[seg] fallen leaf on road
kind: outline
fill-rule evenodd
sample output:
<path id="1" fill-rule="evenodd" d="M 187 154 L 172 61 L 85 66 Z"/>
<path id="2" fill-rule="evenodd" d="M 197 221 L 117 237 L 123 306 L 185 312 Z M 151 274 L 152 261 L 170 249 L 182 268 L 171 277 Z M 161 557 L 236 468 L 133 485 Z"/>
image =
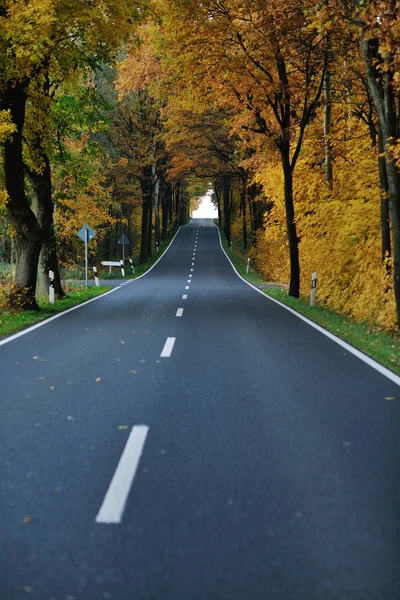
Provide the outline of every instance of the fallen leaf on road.
<path id="1" fill-rule="evenodd" d="M 23 589 L 24 592 L 27 593 L 32 593 L 33 589 L 32 587 L 28 586 L 24 586 Z"/>
<path id="2" fill-rule="evenodd" d="M 138 362 L 142 363 L 145 363 L 146 361 L 147 360 L 143 359 Z"/>
<path id="3" fill-rule="evenodd" d="M 135 374 L 139 373 L 138 372 L 137 370 L 131 370 L 128 372 Z"/>
<path id="4" fill-rule="evenodd" d="M 97 377 L 95 381 L 98 383 L 98 382 L 102 382 L 104 380 L 100 377 Z"/>
<path id="5" fill-rule="evenodd" d="M 125 341 L 124 340 L 120 340 L 121 345 L 122 344 L 125 344 Z"/>
<path id="6" fill-rule="evenodd" d="M 28 515 L 24 517 L 23 522 L 27 524 L 28 523 L 32 522 L 33 519 L 32 516 Z"/>
<path id="7" fill-rule="evenodd" d="M 128 426 L 126 425 L 119 425 L 118 428 L 120 430 L 124 430 L 128 429 Z"/>
<path id="8" fill-rule="evenodd" d="M 383 398 L 388 401 L 391 401 L 396 399 L 395 397 L 391 396 Z"/>
<path id="9" fill-rule="evenodd" d="M 55 386 L 50 386 L 50 390 L 54 390 L 55 388 Z"/>
<path id="10" fill-rule="evenodd" d="M 37 379 L 41 380 L 45 380 L 45 377 L 40 377 Z"/>
<path id="11" fill-rule="evenodd" d="M 39 359 L 39 356 L 33 356 L 33 359 Z"/>

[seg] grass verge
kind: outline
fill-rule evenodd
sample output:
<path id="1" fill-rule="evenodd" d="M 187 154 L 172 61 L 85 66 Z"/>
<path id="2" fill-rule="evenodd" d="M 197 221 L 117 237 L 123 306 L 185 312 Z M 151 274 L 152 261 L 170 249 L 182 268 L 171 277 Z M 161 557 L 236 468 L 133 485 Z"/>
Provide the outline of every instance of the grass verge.
<path id="1" fill-rule="evenodd" d="M 4 312 L 0 316 L 0 339 L 22 330 L 65 310 L 75 306 L 102 294 L 112 288 L 105 286 L 84 288 L 80 286 L 76 288 L 71 288 L 67 290 L 68 295 L 61 300 L 56 300 L 55 305 L 50 305 L 48 301 L 38 299 L 38 303 L 41 310 L 39 312 L 33 311 L 25 311 L 21 313 Z"/>
<path id="2" fill-rule="evenodd" d="M 83 286 L 82 282 L 77 282 L 73 283 L 69 278 L 80 278 L 84 279 L 85 275 L 83 270 L 76 269 L 72 271 L 67 269 L 62 275 L 62 278 L 67 280 L 64 285 L 64 289 L 67 293 L 67 297 L 61 300 L 56 301 L 55 305 L 50 305 L 48 301 L 43 299 L 38 301 L 41 311 L 25 311 L 21 313 L 4 312 L 0 316 L 0 339 L 22 330 L 67 309 L 82 303 L 92 298 L 102 294 L 112 288 L 108 286 L 103 286 L 99 287 L 91 286 L 87 288 Z M 135 273 L 130 273 L 130 267 L 126 266 L 125 270 L 126 274 L 124 279 L 134 279 L 148 271 L 153 264 L 157 261 L 171 243 L 171 238 L 161 242 L 159 252 L 154 252 L 152 257 L 146 262 L 135 267 Z M 115 271 L 110 275 L 106 270 L 106 266 L 99 279 L 123 279 L 118 268 L 118 273 Z"/>
<path id="3" fill-rule="evenodd" d="M 174 232 L 171 238 L 161 241 L 158 252 L 152 248 L 153 255 L 145 263 L 139 264 L 135 264 L 135 271 L 133 274 L 127 258 L 125 262 L 125 277 L 121 277 L 121 271 L 119 267 L 112 267 L 112 273 L 109 272 L 109 267 L 105 266 L 97 265 L 98 272 L 100 280 L 127 280 L 134 279 L 143 274 L 160 258 L 170 244 L 176 232 Z M 62 269 L 61 276 L 62 280 L 69 283 L 72 281 L 84 281 L 85 277 L 85 273 L 84 269 L 77 267 L 73 268 L 66 268 Z M 89 280 L 94 280 L 92 268 L 90 268 L 88 274 Z"/>
<path id="4" fill-rule="evenodd" d="M 288 296 L 287 291 L 279 286 L 271 286 L 267 283 L 256 273 L 252 272 L 246 275 L 246 263 L 241 254 L 233 249 L 228 248 L 227 242 L 221 231 L 222 245 L 235 267 L 242 277 L 261 288 L 264 293 L 290 307 L 371 357 L 400 376 L 400 337 L 389 333 L 369 323 L 358 322 L 346 316 L 335 312 L 323 306 L 310 307 L 308 301 Z"/>

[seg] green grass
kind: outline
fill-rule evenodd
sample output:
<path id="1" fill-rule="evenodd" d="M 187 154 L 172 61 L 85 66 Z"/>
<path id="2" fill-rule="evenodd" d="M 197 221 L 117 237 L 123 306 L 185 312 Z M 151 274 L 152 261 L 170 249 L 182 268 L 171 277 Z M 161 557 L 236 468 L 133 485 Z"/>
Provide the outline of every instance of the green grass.
<path id="1" fill-rule="evenodd" d="M 50 305 L 48 301 L 38 299 L 40 311 L 25 311 L 21 313 L 17 313 L 5 312 L 0 315 L 0 339 L 20 331 L 65 310 L 102 294 L 112 288 L 105 286 L 97 287 L 93 287 L 72 289 L 64 299 L 56 301 L 54 305 Z"/>
<path id="2" fill-rule="evenodd" d="M 310 307 L 308 301 L 288 296 L 287 291 L 281 287 L 273 287 L 264 281 L 259 274 L 252 272 L 246 275 L 246 265 L 244 255 L 234 249 L 230 250 L 226 240 L 221 231 L 222 244 L 232 262 L 242 277 L 260 287 L 264 285 L 263 292 L 267 295 L 279 301 L 300 313 L 363 352 L 390 369 L 400 376 L 400 338 L 397 334 L 392 335 L 378 327 L 365 322 L 358 322 L 346 316 L 335 312 L 324 306 L 318 306 Z"/>
<path id="3" fill-rule="evenodd" d="M 111 273 L 109 273 L 109 267 L 105 266 L 97 265 L 98 275 L 100 280 L 127 280 L 134 279 L 143 274 L 161 257 L 171 242 L 172 237 L 167 240 L 161 241 L 158 253 L 153 249 L 153 256 L 144 263 L 142 264 L 138 264 L 134 263 L 135 267 L 135 273 L 133 273 L 128 260 L 125 263 L 125 277 L 122 277 L 120 267 L 112 267 Z M 73 268 L 63 269 L 61 273 L 62 280 L 71 281 L 83 281 L 85 278 L 85 274 L 84 269 L 77 267 Z M 93 271 L 89 268 L 88 276 L 90 280 L 94 279 Z"/>
<path id="4" fill-rule="evenodd" d="M 71 279 L 77 279 L 82 280 L 85 276 L 84 270 L 78 268 L 65 270 L 62 273 L 63 280 L 68 279 L 63 289 L 68 289 L 68 296 L 62 300 L 56 300 L 55 305 L 51 305 L 45 300 L 37 300 L 41 311 L 25 311 L 21 313 L 17 313 L 5 312 L 0 315 L 0 339 L 17 332 L 46 319 L 56 314 L 99 295 L 112 288 L 105 286 L 98 287 L 92 286 L 87 288 L 82 285 L 82 281 L 71 283 Z M 161 242 L 159 252 L 154 251 L 153 255 L 147 262 L 135 267 L 135 273 L 131 272 L 130 266 L 125 267 L 125 279 L 133 279 L 143 274 L 158 260 L 170 243 L 171 239 Z M 115 268 L 111 276 L 108 272 L 108 267 L 104 267 L 104 271 L 100 276 L 101 279 L 122 279 L 120 270 Z M 93 272 L 88 274 L 93 280 Z M 5 269 L 8 273 L 9 269 Z"/>

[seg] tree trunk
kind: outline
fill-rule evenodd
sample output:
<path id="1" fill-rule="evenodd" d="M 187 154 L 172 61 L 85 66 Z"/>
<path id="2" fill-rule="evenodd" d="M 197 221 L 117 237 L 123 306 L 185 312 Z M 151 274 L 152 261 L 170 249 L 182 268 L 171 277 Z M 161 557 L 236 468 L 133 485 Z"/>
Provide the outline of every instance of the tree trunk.
<path id="1" fill-rule="evenodd" d="M 174 191 L 175 209 L 175 222 L 177 226 L 179 224 L 180 206 L 180 184 L 179 180 L 176 184 Z"/>
<path id="2" fill-rule="evenodd" d="M 153 208 L 154 206 L 155 230 L 155 241 L 156 245 L 160 245 L 160 224 L 159 201 L 159 178 L 156 171 L 154 164 L 152 169 L 153 173 L 154 195 Z"/>
<path id="3" fill-rule="evenodd" d="M 141 264 L 147 261 L 148 255 L 148 239 L 149 219 L 149 215 L 151 208 L 152 196 L 151 168 L 148 168 L 143 171 L 143 177 L 141 177 L 139 181 L 142 193 L 142 208 L 141 231 L 141 240 L 140 257 L 139 261 Z"/>
<path id="4" fill-rule="evenodd" d="M 327 66 L 325 73 L 323 86 L 324 90 L 324 134 L 325 156 L 325 180 L 328 187 L 330 190 L 332 187 L 333 178 L 332 165 L 332 160 L 331 153 L 332 155 L 331 140 L 331 114 L 332 110 L 331 91 L 331 82 L 329 66 Z"/>
<path id="5" fill-rule="evenodd" d="M 288 294 L 298 298 L 300 295 L 300 269 L 298 243 L 293 200 L 293 173 L 290 165 L 289 148 L 289 140 L 281 140 L 280 147 L 284 176 L 284 194 L 286 218 L 288 241 L 289 245 L 290 265 L 290 275 L 289 290 Z"/>
<path id="6" fill-rule="evenodd" d="M 165 189 L 162 195 L 162 207 L 161 230 L 161 239 L 166 241 L 168 234 L 169 209 L 170 203 L 170 198 L 172 191 L 171 185 L 169 183 L 163 186 Z"/>
<path id="7" fill-rule="evenodd" d="M 27 169 L 27 174 L 33 190 L 33 198 L 32 207 L 42 231 L 42 238 L 43 242 L 41 250 L 38 268 L 39 278 L 39 294 L 43 296 L 48 296 L 49 284 L 49 270 L 54 271 L 54 283 L 56 296 L 60 299 L 65 296 L 61 283 L 58 263 L 56 241 L 53 216 L 54 210 L 52 199 L 51 172 L 48 156 L 43 152 L 41 153 L 44 163 L 43 169 L 41 173 L 34 170 Z"/>
<path id="8" fill-rule="evenodd" d="M 391 256 L 391 243 L 390 226 L 389 203 L 389 190 L 384 153 L 384 143 L 381 128 L 378 122 L 379 158 L 378 156 L 380 188 L 380 203 L 381 225 L 381 247 L 382 261 L 384 261 Z"/>
<path id="9" fill-rule="evenodd" d="M 147 248 L 147 254 L 148 258 L 152 256 L 152 252 L 153 230 L 153 216 L 152 212 L 153 202 L 152 204 L 153 196 L 153 186 L 152 184 L 151 196 L 151 200 L 148 207 L 148 227 Z"/>
<path id="10" fill-rule="evenodd" d="M 222 195 L 223 199 L 224 221 L 224 233 L 228 243 L 228 246 L 231 246 L 231 225 L 230 221 L 231 213 L 231 176 L 226 174 L 222 179 Z"/>
<path id="11" fill-rule="evenodd" d="M 247 184 L 246 177 L 242 177 L 242 191 L 241 195 L 242 213 L 242 219 L 243 241 L 243 246 L 244 250 L 247 250 L 248 241 L 247 238 L 247 230 L 246 207 Z"/>
<path id="12" fill-rule="evenodd" d="M 18 82 L 14 87 L 9 86 L 4 93 L 4 103 L 2 107 L 10 110 L 13 122 L 16 126 L 16 132 L 4 143 L 4 163 L 5 183 L 8 196 L 7 206 L 10 222 L 15 232 L 14 240 L 16 257 L 16 271 L 15 280 L 18 288 L 16 302 L 21 308 L 39 310 L 35 299 L 38 261 L 42 242 L 40 227 L 26 197 L 24 186 L 24 168 L 22 150 L 22 135 L 25 117 L 26 93 L 24 86 Z"/>
<path id="13" fill-rule="evenodd" d="M 378 115 L 385 152 L 385 160 L 389 194 L 389 211 L 392 228 L 393 250 L 393 265 L 394 291 L 398 326 L 400 329 L 400 178 L 395 161 L 390 150 L 390 146 L 393 140 L 397 138 L 398 128 L 396 109 L 393 87 L 393 55 L 387 54 L 385 60 L 386 64 L 384 74 L 378 73 L 377 64 L 383 60 L 379 52 L 379 43 L 376 39 L 366 40 L 361 33 L 361 44 L 364 56 L 368 82 Z"/>

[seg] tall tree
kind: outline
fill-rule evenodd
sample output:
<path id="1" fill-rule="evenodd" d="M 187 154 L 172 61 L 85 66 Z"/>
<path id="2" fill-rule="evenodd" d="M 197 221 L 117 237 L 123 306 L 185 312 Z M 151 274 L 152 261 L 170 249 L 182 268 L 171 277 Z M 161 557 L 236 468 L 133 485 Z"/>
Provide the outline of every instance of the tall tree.
<path id="1" fill-rule="evenodd" d="M 105 5 L 101 0 L 95 0 L 89 3 L 83 0 L 72 3 L 65 0 L 28 0 L 24 3 L 4 0 L 0 8 L 0 110 L 7 110 L 15 126 L 15 130 L 4 143 L 4 159 L 5 181 L 8 197 L 7 207 L 11 224 L 15 232 L 15 245 L 17 261 L 16 272 L 16 281 L 24 308 L 37 308 L 35 297 L 38 259 L 43 239 L 46 235 L 31 208 L 24 189 L 23 138 L 27 101 L 31 84 L 35 87 L 36 80 L 50 69 L 55 80 L 59 75 L 63 78 L 80 67 L 98 62 L 110 56 L 130 29 L 129 19 L 133 17 L 136 4 L 131 0 L 112 0 Z M 46 198 L 42 207 L 43 214 L 51 208 Z M 37 196 L 39 204 L 42 196 Z M 47 223 L 52 219 L 46 218 Z"/>

